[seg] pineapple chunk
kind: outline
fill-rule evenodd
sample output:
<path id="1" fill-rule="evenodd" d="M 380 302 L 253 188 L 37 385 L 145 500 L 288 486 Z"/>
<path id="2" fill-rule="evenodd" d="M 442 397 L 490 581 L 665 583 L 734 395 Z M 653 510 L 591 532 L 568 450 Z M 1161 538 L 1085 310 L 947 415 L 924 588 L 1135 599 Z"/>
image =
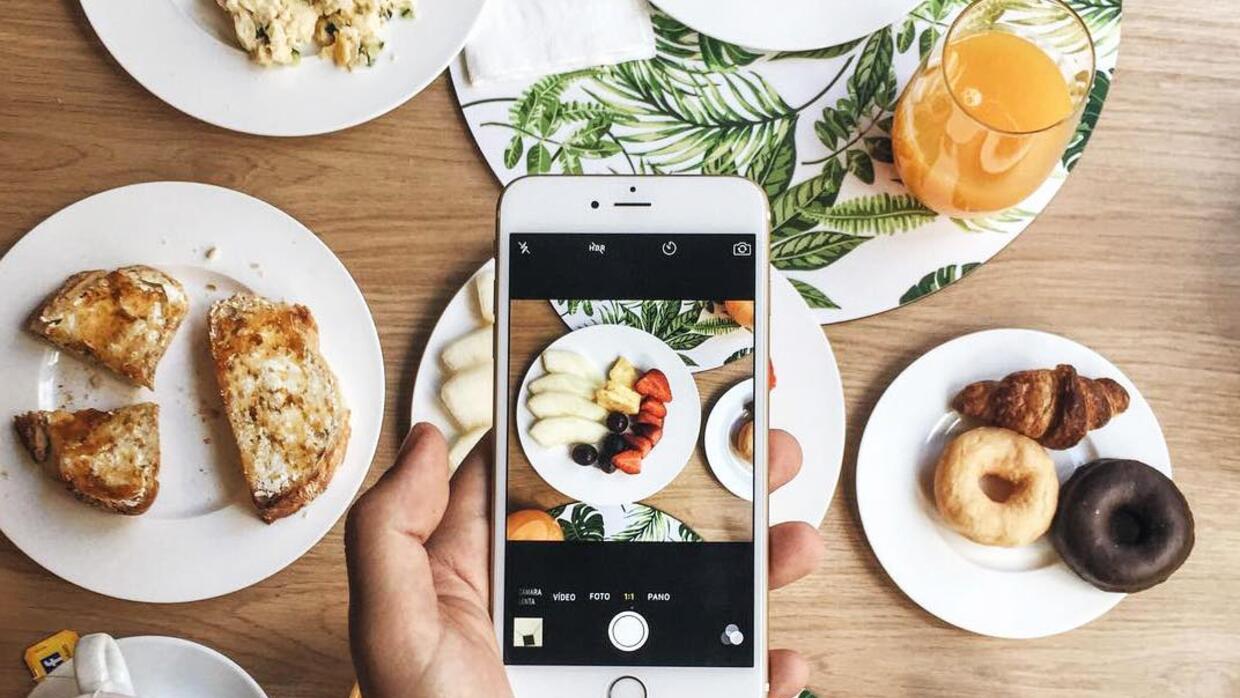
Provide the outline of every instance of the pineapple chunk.
<path id="1" fill-rule="evenodd" d="M 609 372 L 608 377 L 609 384 L 617 384 L 631 389 L 639 378 L 639 371 L 625 357 L 620 356 L 615 362 Z"/>
<path id="2" fill-rule="evenodd" d="M 610 382 L 608 385 L 598 390 L 595 395 L 595 402 L 605 410 L 618 412 L 628 415 L 633 415 L 640 411 L 641 396 L 630 388 Z"/>

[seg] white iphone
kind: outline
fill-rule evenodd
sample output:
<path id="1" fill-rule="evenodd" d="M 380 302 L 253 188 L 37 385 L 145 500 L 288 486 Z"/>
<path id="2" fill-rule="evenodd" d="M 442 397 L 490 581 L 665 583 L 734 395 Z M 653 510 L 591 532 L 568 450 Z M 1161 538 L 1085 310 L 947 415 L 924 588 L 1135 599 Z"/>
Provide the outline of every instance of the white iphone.
<path id="1" fill-rule="evenodd" d="M 495 632 L 517 698 L 756 698 L 767 694 L 767 642 L 768 207 L 763 190 L 747 180 L 729 177 L 558 176 L 521 178 L 505 190 L 498 213 L 493 609 Z"/>

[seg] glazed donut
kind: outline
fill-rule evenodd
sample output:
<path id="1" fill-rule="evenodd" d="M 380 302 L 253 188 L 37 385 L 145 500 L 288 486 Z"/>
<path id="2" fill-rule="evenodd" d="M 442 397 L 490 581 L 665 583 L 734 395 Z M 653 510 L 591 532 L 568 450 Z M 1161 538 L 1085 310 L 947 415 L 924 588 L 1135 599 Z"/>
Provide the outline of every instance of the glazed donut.
<path id="1" fill-rule="evenodd" d="M 1028 545 L 1046 533 L 1054 516 L 1058 497 L 1059 485 L 1053 461 L 1038 443 L 1013 431 L 992 427 L 979 427 L 961 434 L 951 441 L 940 457 L 935 471 L 934 486 L 936 506 L 949 525 L 962 535 L 977 543 L 1009 547 Z M 998 477 L 1010 485 L 1012 493 L 1003 501 L 995 501 L 982 488 L 982 480 L 987 476 Z"/>
<path id="2" fill-rule="evenodd" d="M 1194 521 L 1186 499 L 1170 478 L 1151 466 L 1132 460 L 1101 459 L 1079 467 L 1062 487 L 1060 505 L 1052 526 L 1051 541 L 1065 563 L 1084 580 L 1104 591 L 1131 593 L 1147 589 L 1166 580 L 1185 562 L 1195 544 Z"/>

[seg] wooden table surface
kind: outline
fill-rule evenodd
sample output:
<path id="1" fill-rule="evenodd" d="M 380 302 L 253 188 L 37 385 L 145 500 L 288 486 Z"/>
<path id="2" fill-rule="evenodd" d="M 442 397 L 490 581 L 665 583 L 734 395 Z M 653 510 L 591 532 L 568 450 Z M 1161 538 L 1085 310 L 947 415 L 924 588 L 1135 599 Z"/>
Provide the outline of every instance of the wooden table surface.
<path id="1" fill-rule="evenodd" d="M 826 329 L 840 362 L 846 389 L 849 427 L 843 479 L 822 531 L 830 550 L 820 571 L 772 597 L 773 643 L 806 651 L 814 666 L 813 687 L 837 696 L 1240 696 L 1240 271 L 1240 6 L 1233 0 L 1148 0 L 1128 4 L 1120 69 L 1103 118 L 1088 153 L 1048 212 L 1008 249 L 957 286 L 908 308 Z M 1195 511 L 1198 535 L 1195 553 L 1171 582 L 1126 600 L 1099 621 L 1060 637 L 1021 642 L 982 638 L 952 628 L 922 611 L 891 584 L 865 542 L 855 508 L 853 468 L 860 431 L 884 386 L 915 357 L 944 340 L 977 329 L 1007 326 L 1040 328 L 1067 335 L 1108 355 L 1139 385 L 1161 420 L 1181 485 Z M 392 114 L 344 133 L 298 140 L 265 139 L 226 132 L 185 117 L 146 92 L 108 57 L 73 0 L 8 3 L 0 30 L 0 250 L 50 214 L 90 193 L 144 180 L 196 180 L 231 187 L 267 200 L 302 220 L 333 248 L 363 287 L 380 331 L 389 376 L 386 423 L 370 482 L 390 463 L 404 431 L 414 372 L 436 317 L 456 289 L 490 253 L 498 187 L 466 133 L 446 79 Z M 23 695 L 30 683 L 21 659 L 22 648 L 62 627 L 115 634 L 177 634 L 216 647 L 246 667 L 274 698 L 346 696 L 352 681 L 347 646 L 342 524 L 288 569 L 252 588 L 212 601 L 169 606 L 128 603 L 88 593 L 53 577 L 0 537 L 0 694 Z"/>
<path id="2" fill-rule="evenodd" d="M 712 474 L 706 460 L 703 441 L 700 437 L 683 469 L 671 483 L 654 495 L 640 501 L 674 516 L 708 541 L 753 541 L 752 505 L 731 495 Z M 562 321 L 549 303 L 543 301 L 519 300 L 512 303 L 510 322 L 510 395 L 517 395 L 524 376 L 546 347 L 567 332 Z M 514 419 L 509 440 L 508 474 L 509 512 L 530 507 L 545 509 L 574 501 L 547 484 L 531 466 L 517 436 Z M 701 405 L 701 429 L 704 430 L 709 411 L 719 397 L 734 384 L 753 375 L 753 359 L 748 357 L 727 365 L 693 374 Z M 627 477 L 621 472 L 609 477 Z"/>

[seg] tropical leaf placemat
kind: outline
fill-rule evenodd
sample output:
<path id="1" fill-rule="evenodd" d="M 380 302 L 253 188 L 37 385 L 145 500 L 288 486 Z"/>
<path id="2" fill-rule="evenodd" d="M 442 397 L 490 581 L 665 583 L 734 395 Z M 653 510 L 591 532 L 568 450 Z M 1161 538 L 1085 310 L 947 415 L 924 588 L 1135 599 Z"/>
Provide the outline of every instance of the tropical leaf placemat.
<path id="1" fill-rule="evenodd" d="M 549 76 L 535 81 L 479 89 L 471 86 L 459 61 L 451 67 L 458 100 L 479 147 L 498 178 L 505 183 L 528 173 L 740 174 L 761 183 L 771 200 L 772 260 L 794 283 L 822 323 L 840 322 L 891 309 L 950 285 L 1006 246 L 1046 207 L 1080 157 L 1099 117 L 1113 77 L 1119 47 L 1123 0 L 1066 0 L 1088 24 L 1098 51 L 1098 72 L 1082 123 L 1051 179 L 1022 205 L 994 218 L 967 221 L 938 216 L 905 192 L 891 165 L 891 111 L 901 88 L 968 0 L 927 0 L 902 21 L 845 44 L 808 52 L 760 53 L 711 39 L 657 12 L 652 17 L 659 54 L 652 60 Z M 1063 28 L 1048 24 L 1044 30 L 1053 41 L 1073 40 Z"/>
<path id="2" fill-rule="evenodd" d="M 605 542 L 704 542 L 702 538 L 686 524 L 661 510 L 639 503 L 615 506 L 597 507 L 581 502 L 576 502 L 546 510 L 561 527 L 566 541 Z"/>
<path id="3" fill-rule="evenodd" d="M 571 330 L 599 324 L 618 324 L 640 329 L 660 339 L 679 355 L 691 372 L 709 370 L 751 354 L 754 342 L 752 333 L 740 326 L 712 301 L 645 300 L 553 300 L 552 306 Z"/>

